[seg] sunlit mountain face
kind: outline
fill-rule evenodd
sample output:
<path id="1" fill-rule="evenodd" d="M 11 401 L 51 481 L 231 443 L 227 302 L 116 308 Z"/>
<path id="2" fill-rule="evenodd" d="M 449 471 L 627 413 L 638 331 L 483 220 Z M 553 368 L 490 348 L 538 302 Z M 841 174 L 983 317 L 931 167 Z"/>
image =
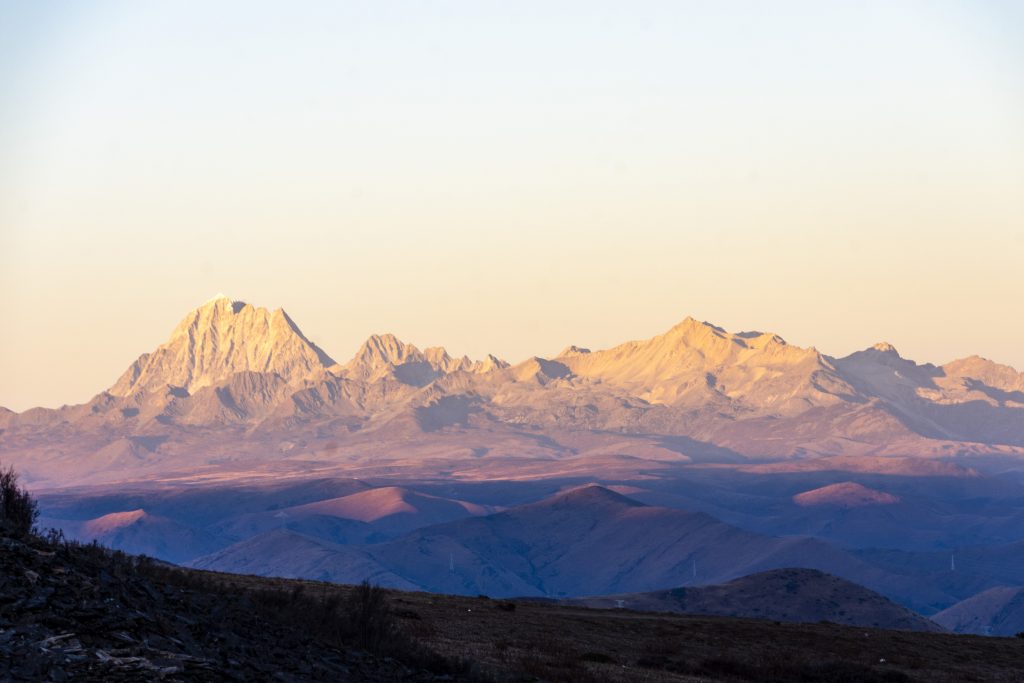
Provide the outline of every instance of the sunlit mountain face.
<path id="1" fill-rule="evenodd" d="M 491 356 L 481 360 L 451 357 L 442 347 L 421 350 L 389 334 L 371 335 L 351 360 L 340 364 L 308 338 L 282 309 L 272 311 L 219 296 L 187 314 L 164 345 L 139 357 L 112 386 L 84 405 L 3 414 L 3 454 L 32 480 L 48 485 L 141 481 L 170 476 L 198 481 L 221 477 L 321 473 L 429 475 L 439 464 L 458 479 L 519 476 L 606 475 L 646 469 L 678 471 L 689 466 L 805 471 L 836 468 L 864 472 L 967 475 L 1024 452 L 1024 374 L 975 356 L 938 366 L 903 359 L 892 346 L 883 343 L 840 359 L 788 344 L 776 333 L 732 332 L 688 318 L 660 336 L 593 351 L 570 346 L 554 359 L 536 356 L 515 365 Z"/>

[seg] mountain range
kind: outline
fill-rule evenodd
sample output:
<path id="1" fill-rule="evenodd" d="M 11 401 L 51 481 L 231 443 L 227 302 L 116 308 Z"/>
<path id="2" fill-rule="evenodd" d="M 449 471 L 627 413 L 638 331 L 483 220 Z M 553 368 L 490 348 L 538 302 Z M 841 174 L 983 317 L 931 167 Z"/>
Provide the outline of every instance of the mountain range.
<path id="1" fill-rule="evenodd" d="M 187 314 L 165 344 L 135 360 L 114 384 L 85 404 L 17 413 L 0 409 L 0 458 L 19 466 L 28 480 L 47 486 L 159 477 L 276 476 L 342 465 L 363 475 L 411 468 L 431 460 L 431 469 L 471 471 L 473 476 L 587 473 L 634 470 L 638 462 L 656 469 L 690 464 L 767 465 L 790 470 L 828 466 L 863 471 L 969 473 L 977 464 L 1024 454 L 1024 373 L 975 356 L 938 366 L 903 359 L 890 344 L 879 344 L 841 359 L 789 344 L 773 333 L 730 332 L 689 317 L 662 335 L 596 352 L 570 345 L 555 358 L 533 357 L 514 365 L 493 356 L 480 360 L 453 357 L 440 347 L 421 350 L 388 334 L 370 336 L 351 360 L 340 364 L 309 339 L 283 310 L 271 311 L 219 296 Z"/>
<path id="2" fill-rule="evenodd" d="M 357 582 L 367 579 L 399 589 L 555 599 L 612 594 L 649 595 L 642 602 L 669 600 L 663 591 L 684 590 L 695 609 L 727 608 L 731 593 L 688 592 L 765 571 L 817 571 L 861 586 L 954 629 L 997 634 L 1017 623 L 1017 599 L 1006 586 L 1024 586 L 1024 374 L 976 356 L 938 366 L 906 360 L 886 343 L 838 359 L 761 332 L 733 332 L 689 318 L 654 338 L 593 351 L 571 344 L 554 357 L 535 356 L 513 365 L 492 355 L 476 361 L 433 346 L 422 350 L 389 334 L 373 335 L 344 363 L 307 338 L 288 315 L 217 296 L 185 316 L 165 344 L 137 358 L 112 385 L 85 404 L 16 413 L 0 409 L 0 462 L 14 465 L 39 498 L 45 525 L 63 529 L 68 536 L 191 566 L 239 573 Z M 861 595 L 817 578 L 807 583 L 810 596 Z M 799 612 L 820 614 L 821 601 Z"/>

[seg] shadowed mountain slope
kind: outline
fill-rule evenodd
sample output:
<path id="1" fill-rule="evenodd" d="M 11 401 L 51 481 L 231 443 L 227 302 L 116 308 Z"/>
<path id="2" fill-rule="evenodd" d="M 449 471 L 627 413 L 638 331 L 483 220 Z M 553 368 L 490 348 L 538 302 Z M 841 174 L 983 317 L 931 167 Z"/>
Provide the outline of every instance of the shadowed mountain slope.
<path id="1" fill-rule="evenodd" d="M 632 610 L 749 617 L 791 622 L 815 623 L 820 621 L 879 628 L 920 631 L 943 631 L 939 625 L 855 583 L 813 569 L 778 569 L 745 576 L 721 585 L 685 587 L 662 591 L 581 598 L 565 601 L 570 604 L 601 608 L 625 607 Z"/>
<path id="2" fill-rule="evenodd" d="M 287 578 L 302 578 L 339 583 L 358 583 L 365 580 L 385 587 L 415 590 L 423 588 L 391 572 L 363 548 L 338 545 L 319 539 L 314 539 L 289 530 L 277 529 L 253 537 L 190 563 L 194 568 L 227 571 L 232 573 Z"/>
<path id="3" fill-rule="evenodd" d="M 359 582 L 368 576 L 384 576 L 394 586 L 398 579 L 425 590 L 457 594 L 504 596 L 578 596 L 655 590 L 686 584 L 717 583 L 755 572 L 784 567 L 808 567 L 839 574 L 899 596 L 913 594 L 922 599 L 942 599 L 898 575 L 889 575 L 826 543 L 808 538 L 775 538 L 751 533 L 721 522 L 706 514 L 645 505 L 602 487 L 591 485 L 563 492 L 542 501 L 490 515 L 464 519 L 422 528 L 390 542 L 354 547 L 274 532 L 250 539 L 193 562 L 194 567 L 224 571 Z"/>
<path id="4" fill-rule="evenodd" d="M 215 538 L 203 531 L 194 529 L 171 519 L 148 513 L 143 509 L 111 513 L 87 520 L 63 520 L 46 518 L 39 521 L 41 528 L 61 528 L 67 537 L 87 543 L 96 541 L 105 546 L 119 549 L 125 552 L 158 558 L 173 562 L 182 562 L 201 554 L 215 550 L 219 545 Z"/>
<path id="5" fill-rule="evenodd" d="M 1024 632 L 1024 588 L 1003 586 L 989 589 L 960 602 L 934 615 L 933 620 L 954 632 L 998 636 L 1013 636 Z"/>

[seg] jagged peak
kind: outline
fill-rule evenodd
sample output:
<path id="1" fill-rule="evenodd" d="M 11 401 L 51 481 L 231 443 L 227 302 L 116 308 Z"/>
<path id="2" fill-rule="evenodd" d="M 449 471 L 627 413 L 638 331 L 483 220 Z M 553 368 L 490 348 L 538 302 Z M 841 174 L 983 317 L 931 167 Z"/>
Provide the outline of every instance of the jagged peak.
<path id="1" fill-rule="evenodd" d="M 682 321 L 673 326 L 670 331 L 693 331 L 727 333 L 723 328 L 706 321 L 701 321 L 691 316 L 686 316 Z"/>
<path id="2" fill-rule="evenodd" d="M 881 353 L 889 354 L 894 355 L 898 357 L 899 355 L 898 351 L 893 345 L 888 342 L 883 341 L 875 344 L 870 347 L 870 349 Z"/>
<path id="3" fill-rule="evenodd" d="M 917 365 L 911 361 L 907 361 L 901 357 L 898 351 L 892 344 L 883 341 L 872 345 L 862 350 L 854 352 L 840 360 L 854 360 L 865 361 L 892 367 L 902 367 L 908 364 L 913 365 Z"/>
<path id="4" fill-rule="evenodd" d="M 232 313 L 238 313 L 248 305 L 245 301 L 233 299 L 222 293 L 219 293 L 205 302 L 201 305 L 192 311 L 194 312 L 206 309 L 230 309 Z"/>
<path id="5" fill-rule="evenodd" d="M 751 331 L 737 333 L 733 336 L 747 341 L 749 345 L 755 347 L 773 344 L 783 346 L 788 346 L 786 340 L 779 335 L 771 332 Z"/>
<path id="6" fill-rule="evenodd" d="M 688 315 L 684 320 L 674 326 L 664 333 L 653 338 L 648 342 L 666 342 L 671 344 L 704 348 L 732 343 L 737 343 L 742 346 L 746 342 L 723 328 L 707 321 L 700 321 Z"/>
<path id="7" fill-rule="evenodd" d="M 372 334 L 362 345 L 352 361 L 370 362 L 380 364 L 400 364 L 409 361 L 412 357 L 421 358 L 422 354 L 418 348 L 402 341 L 395 335 L 391 333 Z"/>
<path id="8" fill-rule="evenodd" d="M 454 357 L 448 353 L 444 347 L 437 346 L 425 349 L 423 355 L 432 367 L 446 374 L 461 371 L 473 371 L 475 364 L 468 356 Z"/>
<path id="9" fill-rule="evenodd" d="M 431 360 L 437 359 L 438 360 L 448 360 L 452 358 L 445 348 L 440 346 L 435 346 L 433 347 L 427 347 L 423 352 L 426 357 Z"/>
<path id="10" fill-rule="evenodd" d="M 373 382 L 389 376 L 393 377 L 397 369 L 410 364 L 428 362 L 424 354 L 414 345 L 405 343 L 392 333 L 372 334 L 362 345 L 350 361 L 342 368 L 342 372 L 348 376 L 358 378 L 364 381 Z M 411 382 L 420 386 L 430 381 L 431 377 L 421 371 L 415 371 L 415 379 L 405 378 L 405 383 Z"/>
<path id="11" fill-rule="evenodd" d="M 577 377 L 621 386 L 649 403 L 697 405 L 711 399 L 743 402 L 762 408 L 775 407 L 780 411 L 793 411 L 808 403 L 826 405 L 834 403 L 840 394 L 850 394 L 853 390 L 834 374 L 835 368 L 815 349 L 788 344 L 781 336 L 768 332 L 750 332 L 733 334 L 716 325 L 688 317 L 665 333 L 648 339 L 627 342 L 612 348 L 580 356 L 568 356 L 561 359 Z"/>
<path id="12" fill-rule="evenodd" d="M 1002 387 L 1018 391 L 1024 389 L 1024 373 L 1009 365 L 1000 363 L 976 354 L 945 363 L 942 367 L 948 374 L 955 375 L 971 374 L 979 378 L 984 377 Z"/>
<path id="13" fill-rule="evenodd" d="M 293 320 L 288 315 L 283 308 L 271 309 L 255 306 L 244 301 L 233 299 L 224 295 L 218 295 L 191 311 L 180 321 L 172 334 L 172 340 L 176 337 L 188 334 L 190 330 L 194 332 L 202 328 L 233 324 L 247 317 L 252 317 L 254 322 L 264 325 L 269 328 L 276 326 L 285 326 L 308 343 L 310 343 Z"/>
<path id="14" fill-rule="evenodd" d="M 591 349 L 577 346 L 575 345 L 569 345 L 562 350 L 556 357 L 557 358 L 571 356 L 585 355 L 591 353 Z"/>
<path id="15" fill-rule="evenodd" d="M 282 306 L 274 309 L 258 307 L 239 299 L 234 299 L 223 294 L 218 294 L 190 313 L 179 325 L 179 329 L 205 322 L 212 325 L 222 322 L 233 322 L 247 315 L 255 316 L 257 325 L 264 324 L 271 330 L 282 330 L 293 333 L 313 349 L 322 363 L 326 366 L 334 365 L 335 361 L 307 337 Z M 205 311 L 214 313 L 208 320 L 204 315 Z M 221 312 L 227 318 L 219 318 Z"/>
<path id="16" fill-rule="evenodd" d="M 964 357 L 955 359 L 943 365 L 943 367 L 970 365 L 980 365 L 1000 367 L 1015 370 L 1012 366 L 996 362 L 988 358 L 975 354 Z"/>
<path id="17" fill-rule="evenodd" d="M 683 320 L 665 333 L 645 342 L 638 342 L 636 344 L 667 343 L 695 348 L 705 351 L 717 349 L 716 354 L 735 347 L 762 350 L 780 349 L 787 354 L 802 354 L 806 352 L 818 353 L 815 348 L 805 349 L 789 345 L 780 335 L 771 332 L 751 331 L 732 333 L 720 326 L 688 316 Z"/>
<path id="18" fill-rule="evenodd" d="M 551 380 L 568 378 L 572 376 L 572 371 L 568 366 L 556 360 L 550 360 L 538 356 L 534 356 L 511 368 L 517 381 L 537 380 L 542 384 Z"/>
<path id="19" fill-rule="evenodd" d="M 399 339 L 395 334 L 388 332 L 386 333 L 375 333 L 370 335 L 362 344 L 362 348 L 381 348 L 396 347 L 403 348 L 407 345 Z"/>
<path id="20" fill-rule="evenodd" d="M 468 356 L 454 357 L 442 346 L 429 347 L 422 351 L 412 344 L 403 342 L 393 334 L 386 333 L 373 335 L 366 340 L 352 359 L 344 366 L 343 371 L 371 382 L 389 376 L 394 376 L 395 371 L 418 363 L 425 367 L 417 370 L 415 384 L 420 385 L 439 376 L 462 371 L 480 373 L 508 367 L 508 363 L 491 355 L 482 361 L 473 361 Z M 408 382 L 408 378 L 398 380 Z"/>
<path id="21" fill-rule="evenodd" d="M 471 370 L 476 373 L 484 373 L 496 370 L 506 369 L 510 367 L 510 363 L 489 353 L 485 359 L 473 363 Z"/>
<path id="22" fill-rule="evenodd" d="M 151 353 L 142 355 L 122 376 L 109 391 L 113 395 L 126 395 L 139 391 L 165 391 L 167 386 L 178 387 L 189 393 L 205 386 L 219 385 L 238 372 L 267 372 L 279 374 L 285 381 L 301 383 L 314 378 L 336 363 L 304 335 L 283 309 L 270 310 L 219 295 L 189 312 L 174 329 L 168 341 Z"/>

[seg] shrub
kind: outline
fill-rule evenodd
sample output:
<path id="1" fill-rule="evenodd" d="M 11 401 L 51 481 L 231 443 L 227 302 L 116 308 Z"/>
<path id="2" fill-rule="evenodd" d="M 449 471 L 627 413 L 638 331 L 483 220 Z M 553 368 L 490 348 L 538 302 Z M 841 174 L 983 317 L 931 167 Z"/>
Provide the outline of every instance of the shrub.
<path id="1" fill-rule="evenodd" d="M 60 548 L 66 546 L 68 541 L 67 540 L 62 529 L 56 528 L 50 528 L 45 530 L 40 536 L 47 545 L 56 548 Z"/>
<path id="2" fill-rule="evenodd" d="M 31 534 L 38 516 L 38 510 L 37 505 L 28 492 L 19 486 L 17 475 L 12 466 L 5 469 L 0 468 L 0 531 L 13 537 L 22 538 Z"/>
<path id="3" fill-rule="evenodd" d="M 347 597 L 343 609 L 344 618 L 351 638 L 361 647 L 372 652 L 381 652 L 388 641 L 395 633 L 396 628 L 394 618 L 384 590 L 364 580 L 360 585 L 356 586 Z"/>

